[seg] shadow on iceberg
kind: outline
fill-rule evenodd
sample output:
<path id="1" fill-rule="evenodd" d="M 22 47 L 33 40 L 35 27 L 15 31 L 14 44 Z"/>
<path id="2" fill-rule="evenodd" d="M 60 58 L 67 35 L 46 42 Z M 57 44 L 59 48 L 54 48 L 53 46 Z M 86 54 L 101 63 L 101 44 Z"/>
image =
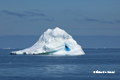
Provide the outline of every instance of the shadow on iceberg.
<path id="1" fill-rule="evenodd" d="M 13 51 L 9 54 L 15 55 L 18 54 L 28 55 L 26 54 L 39 55 L 81 55 L 85 54 L 80 45 L 78 45 L 76 41 L 72 38 L 73 37 L 68 34 L 68 33 L 61 29 L 57 27 L 54 29 L 49 29 L 45 32 L 43 33 L 39 39 L 32 47 L 24 49 L 25 50 Z"/>

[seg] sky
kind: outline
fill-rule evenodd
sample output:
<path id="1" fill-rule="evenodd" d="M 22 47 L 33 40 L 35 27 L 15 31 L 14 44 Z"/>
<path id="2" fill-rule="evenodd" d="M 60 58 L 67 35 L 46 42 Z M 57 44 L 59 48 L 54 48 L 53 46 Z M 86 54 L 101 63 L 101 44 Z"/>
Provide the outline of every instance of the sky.
<path id="1" fill-rule="evenodd" d="M 70 34 L 73 35 L 79 35 L 83 36 L 96 35 L 118 36 L 120 36 L 120 0 L 0 0 L 0 36 L 13 35 L 40 35 L 44 32 L 49 28 L 54 29 L 52 28 L 58 27 L 65 30 L 66 31 Z"/>

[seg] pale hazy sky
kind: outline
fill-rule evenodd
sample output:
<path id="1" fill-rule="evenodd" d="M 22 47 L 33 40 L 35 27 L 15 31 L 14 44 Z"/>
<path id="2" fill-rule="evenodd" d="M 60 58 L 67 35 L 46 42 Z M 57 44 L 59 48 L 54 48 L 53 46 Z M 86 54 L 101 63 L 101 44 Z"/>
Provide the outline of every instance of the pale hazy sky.
<path id="1" fill-rule="evenodd" d="M 67 31 L 69 34 L 74 35 L 105 35 L 120 36 L 120 0 L 0 0 L 0 36 L 7 35 L 40 35 L 49 28 L 54 28 L 58 26 L 59 27 Z"/>

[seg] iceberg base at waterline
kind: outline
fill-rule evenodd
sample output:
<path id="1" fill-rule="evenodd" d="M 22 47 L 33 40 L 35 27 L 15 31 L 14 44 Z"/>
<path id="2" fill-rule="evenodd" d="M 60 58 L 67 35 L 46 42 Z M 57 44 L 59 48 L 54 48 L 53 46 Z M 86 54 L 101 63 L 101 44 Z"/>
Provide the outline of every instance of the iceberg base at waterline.
<path id="1" fill-rule="evenodd" d="M 9 54 L 23 54 L 27 55 L 25 54 L 40 55 L 83 55 L 85 54 L 80 45 L 78 45 L 76 41 L 72 38 L 73 37 L 68 34 L 68 33 L 61 29 L 57 27 L 54 29 L 49 29 L 45 32 L 43 33 L 39 39 L 32 47 L 24 49 L 25 50 L 13 51 Z"/>

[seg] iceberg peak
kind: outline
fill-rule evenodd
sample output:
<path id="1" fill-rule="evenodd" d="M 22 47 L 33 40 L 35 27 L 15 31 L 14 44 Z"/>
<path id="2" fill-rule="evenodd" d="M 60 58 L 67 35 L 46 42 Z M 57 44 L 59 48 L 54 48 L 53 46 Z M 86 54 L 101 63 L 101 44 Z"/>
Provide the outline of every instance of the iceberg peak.
<path id="1" fill-rule="evenodd" d="M 53 30 L 63 30 L 61 29 L 58 27 L 57 27 Z"/>
<path id="2" fill-rule="evenodd" d="M 25 50 L 14 51 L 11 53 L 16 54 L 47 54 L 49 53 L 51 55 L 81 55 L 85 54 L 80 45 L 78 45 L 76 41 L 71 37 L 73 36 L 71 36 L 66 32 L 62 29 L 61 29 L 58 27 L 54 28 L 56 29 L 49 29 L 45 32 L 43 33 L 39 39 L 32 47 L 24 49 Z"/>
<path id="3" fill-rule="evenodd" d="M 63 30 L 58 27 L 57 26 L 54 30 L 53 28 L 53 32 L 57 32 L 55 33 L 60 32 L 58 33 L 63 32 L 65 31 Z"/>

